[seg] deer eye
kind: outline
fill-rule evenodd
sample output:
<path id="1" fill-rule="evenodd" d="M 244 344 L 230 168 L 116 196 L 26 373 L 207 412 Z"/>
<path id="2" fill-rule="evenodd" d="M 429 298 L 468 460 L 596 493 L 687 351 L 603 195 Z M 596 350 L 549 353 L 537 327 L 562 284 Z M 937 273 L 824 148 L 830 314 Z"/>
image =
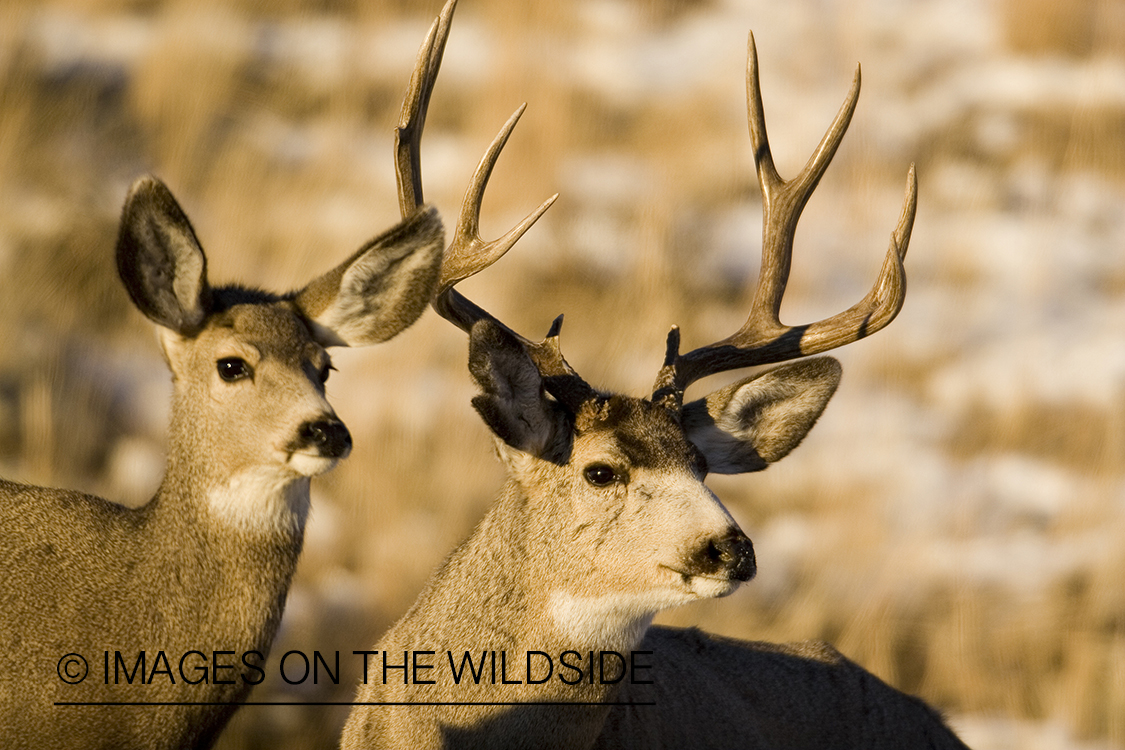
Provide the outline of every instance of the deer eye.
<path id="1" fill-rule="evenodd" d="M 585 479 L 591 484 L 598 487 L 605 487 L 614 483 L 618 478 L 616 473 L 610 466 L 603 464 L 593 464 L 585 468 L 584 475 Z"/>
<path id="2" fill-rule="evenodd" d="M 245 378 L 249 378 L 252 374 L 252 367 L 242 359 L 235 357 L 221 358 L 217 364 L 217 370 L 221 379 L 226 382 L 235 382 Z"/>
<path id="3" fill-rule="evenodd" d="M 326 383 L 330 376 L 330 372 L 336 369 L 331 363 L 326 363 L 321 369 L 319 373 L 319 378 L 322 384 Z"/>

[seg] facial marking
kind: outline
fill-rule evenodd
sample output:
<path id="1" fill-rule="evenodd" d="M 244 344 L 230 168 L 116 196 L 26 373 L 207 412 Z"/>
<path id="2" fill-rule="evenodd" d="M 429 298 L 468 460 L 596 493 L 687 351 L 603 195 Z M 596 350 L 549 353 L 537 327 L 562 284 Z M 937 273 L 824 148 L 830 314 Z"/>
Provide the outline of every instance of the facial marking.
<path id="1" fill-rule="evenodd" d="M 639 399 L 614 395 L 585 407 L 575 418 L 575 437 L 603 434 L 614 443 L 612 449 L 629 467 L 648 468 L 684 467 L 692 471 L 698 462 L 697 452 L 687 440 L 675 414 L 663 406 Z"/>
<path id="2" fill-rule="evenodd" d="M 288 465 L 297 473 L 305 477 L 313 477 L 327 472 L 336 466 L 340 458 L 330 458 L 303 452 L 290 452 L 287 461 Z"/>

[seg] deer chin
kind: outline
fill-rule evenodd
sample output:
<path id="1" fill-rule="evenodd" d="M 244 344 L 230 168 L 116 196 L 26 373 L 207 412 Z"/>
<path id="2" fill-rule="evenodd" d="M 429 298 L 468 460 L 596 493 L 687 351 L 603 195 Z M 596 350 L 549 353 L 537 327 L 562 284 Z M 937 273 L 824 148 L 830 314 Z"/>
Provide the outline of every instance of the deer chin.
<path id="1" fill-rule="evenodd" d="M 689 586 L 699 597 L 709 599 L 726 597 L 735 592 L 740 586 L 742 582 L 734 579 L 722 579 L 703 576 L 695 576 L 690 579 Z"/>
<path id="2" fill-rule="evenodd" d="M 286 465 L 290 470 L 303 477 L 313 477 L 328 472 L 338 464 L 342 457 L 326 457 L 314 452 L 295 451 L 287 455 Z"/>
<path id="3" fill-rule="evenodd" d="M 666 570 L 676 578 L 681 589 L 686 590 L 692 599 L 712 599 L 726 597 L 738 589 L 742 582 L 732 578 L 688 573 L 667 565 L 659 566 Z"/>
<path id="4" fill-rule="evenodd" d="M 548 600 L 548 610 L 555 626 L 563 636 L 574 644 L 598 644 L 602 646 L 616 646 L 625 643 L 633 644 L 639 642 L 656 612 L 669 606 L 666 596 L 653 596 L 649 593 L 631 595 L 618 593 L 602 595 L 578 595 L 562 590 L 551 591 Z"/>

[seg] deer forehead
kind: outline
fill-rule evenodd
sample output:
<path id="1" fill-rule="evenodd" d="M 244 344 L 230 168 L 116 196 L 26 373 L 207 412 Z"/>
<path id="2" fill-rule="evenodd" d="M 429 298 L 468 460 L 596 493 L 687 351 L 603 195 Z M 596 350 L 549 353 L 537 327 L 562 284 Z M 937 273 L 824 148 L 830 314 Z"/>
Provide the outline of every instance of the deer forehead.
<path id="1" fill-rule="evenodd" d="M 305 320 L 285 304 L 240 304 L 214 315 L 206 329 L 198 336 L 199 343 L 214 356 L 224 356 L 224 349 L 231 356 L 240 356 L 257 360 L 274 359 L 287 365 L 299 367 L 307 362 L 318 368 L 328 363 L 328 353 L 314 340 Z"/>
<path id="2" fill-rule="evenodd" d="M 614 460 L 630 468 L 646 469 L 685 470 L 696 474 L 700 468 L 702 459 L 698 451 L 687 439 L 676 414 L 664 407 L 642 399 L 615 395 L 584 406 L 575 419 L 575 432 L 572 462 L 580 464 L 595 460 Z"/>

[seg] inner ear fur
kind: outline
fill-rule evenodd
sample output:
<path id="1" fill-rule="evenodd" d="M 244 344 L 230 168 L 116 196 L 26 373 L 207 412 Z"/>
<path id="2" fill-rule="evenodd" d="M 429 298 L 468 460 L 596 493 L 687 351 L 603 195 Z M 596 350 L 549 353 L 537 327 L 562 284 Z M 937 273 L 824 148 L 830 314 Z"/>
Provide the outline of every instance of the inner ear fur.
<path id="1" fill-rule="evenodd" d="M 820 416 L 839 384 L 842 369 L 838 361 L 830 357 L 820 357 L 784 365 L 739 381 L 684 406 L 681 421 L 688 439 L 705 455 L 710 473 L 733 474 L 757 471 L 784 457 L 802 441 Z"/>
<path id="2" fill-rule="evenodd" d="M 295 302 L 312 323 L 317 338 L 326 346 L 362 346 L 383 342 L 395 336 L 414 322 L 426 308 L 433 297 L 438 281 L 444 245 L 444 230 L 436 209 L 425 205 L 396 225 L 368 242 L 351 257 L 332 270 L 311 282 L 295 296 Z"/>
<path id="3" fill-rule="evenodd" d="M 565 429 L 566 417 L 560 405 L 546 396 L 542 376 L 524 347 L 514 335 L 492 321 L 486 319 L 474 323 L 470 335 L 469 370 L 482 392 L 473 398 L 472 404 L 495 435 L 510 447 L 540 458 L 548 458 Z"/>

